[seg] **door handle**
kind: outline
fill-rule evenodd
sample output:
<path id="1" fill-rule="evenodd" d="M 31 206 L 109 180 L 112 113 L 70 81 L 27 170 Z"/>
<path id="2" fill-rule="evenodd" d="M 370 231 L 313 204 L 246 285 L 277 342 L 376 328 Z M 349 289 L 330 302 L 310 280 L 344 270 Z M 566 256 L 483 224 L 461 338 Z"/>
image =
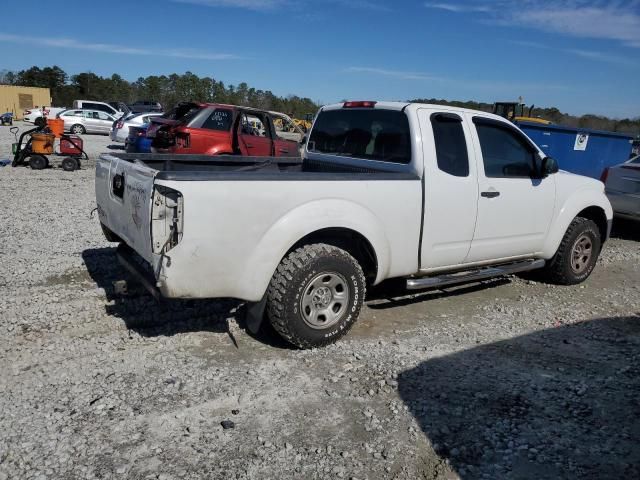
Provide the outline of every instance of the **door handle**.
<path id="1" fill-rule="evenodd" d="M 499 196 L 500 194 L 500 192 L 496 191 L 484 191 L 486 192 L 481 192 L 481 196 L 485 198 L 494 198 Z"/>
<path id="2" fill-rule="evenodd" d="M 289 153 L 289 150 L 287 149 L 279 149 L 279 153 Z"/>

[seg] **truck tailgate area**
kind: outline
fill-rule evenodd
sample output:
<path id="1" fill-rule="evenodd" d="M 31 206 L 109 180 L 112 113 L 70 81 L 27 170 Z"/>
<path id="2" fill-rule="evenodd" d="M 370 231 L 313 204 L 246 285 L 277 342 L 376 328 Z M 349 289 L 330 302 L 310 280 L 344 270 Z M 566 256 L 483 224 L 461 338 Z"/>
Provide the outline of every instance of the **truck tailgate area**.
<path id="1" fill-rule="evenodd" d="M 103 155 L 98 161 L 96 167 L 96 193 L 97 209 L 100 221 L 147 261 L 152 262 L 151 225 L 151 203 L 154 187 L 154 178 L 157 171 L 141 163 L 136 163 L 123 160 L 111 155 Z"/>

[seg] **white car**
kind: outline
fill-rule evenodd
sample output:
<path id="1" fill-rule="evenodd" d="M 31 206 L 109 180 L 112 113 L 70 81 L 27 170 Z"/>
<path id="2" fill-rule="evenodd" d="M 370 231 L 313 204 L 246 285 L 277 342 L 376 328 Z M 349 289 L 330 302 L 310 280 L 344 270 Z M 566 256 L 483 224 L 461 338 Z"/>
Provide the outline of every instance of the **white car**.
<path id="1" fill-rule="evenodd" d="M 145 112 L 147 113 L 135 114 L 131 114 L 125 117 L 120 118 L 113 123 L 110 130 L 110 139 L 115 142 L 125 143 L 129 133 L 129 127 L 133 126 L 138 127 L 149 123 L 151 117 L 155 117 L 163 115 L 163 113 L 157 113 Z"/>
<path id="2" fill-rule="evenodd" d="M 97 111 L 101 111 L 106 113 L 116 118 L 120 118 L 126 114 L 130 113 L 130 111 L 126 105 L 120 104 L 121 108 L 126 109 L 126 111 L 116 109 L 108 103 L 90 100 L 74 100 L 73 105 L 73 109 L 80 109 Z"/>
<path id="3" fill-rule="evenodd" d="M 60 113 L 66 110 L 66 108 L 50 107 L 45 107 L 41 108 L 36 108 L 26 109 L 23 114 L 23 121 L 29 123 L 35 124 L 39 119 L 44 118 L 55 118 Z"/>
<path id="4" fill-rule="evenodd" d="M 321 108 L 305 143 L 304 158 L 200 157 L 178 162 L 172 154 L 141 158 L 104 154 L 97 163 L 95 183 L 98 215 L 108 241 L 121 242 L 118 257 L 155 295 L 176 298 L 229 297 L 249 301 L 247 327 L 256 332 L 264 318 L 288 341 L 301 348 L 318 347 L 334 342 L 349 330 L 358 317 L 368 286 L 393 278 L 404 278 L 408 290 L 433 288 L 535 269 L 549 282 L 568 285 L 582 282 L 590 276 L 610 232 L 613 210 L 600 181 L 562 171 L 520 129 L 502 117 L 478 111 L 428 104 L 366 101 L 333 105 Z"/>
<path id="5" fill-rule="evenodd" d="M 113 123 L 116 119 L 112 116 L 102 111 L 75 109 L 70 109 L 59 114 L 57 117 L 64 120 L 64 130 L 74 134 L 97 133 L 101 133 L 108 134 Z"/>

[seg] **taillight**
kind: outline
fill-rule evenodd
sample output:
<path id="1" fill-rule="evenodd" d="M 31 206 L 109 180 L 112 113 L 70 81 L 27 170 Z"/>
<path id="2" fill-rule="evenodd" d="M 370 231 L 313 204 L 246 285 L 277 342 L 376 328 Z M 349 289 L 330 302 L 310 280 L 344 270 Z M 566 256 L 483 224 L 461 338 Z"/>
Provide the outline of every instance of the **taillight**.
<path id="1" fill-rule="evenodd" d="M 373 101 L 348 101 L 343 104 L 343 108 L 374 108 L 377 102 Z"/>
<path id="2" fill-rule="evenodd" d="M 152 217 L 151 232 L 153 252 L 159 254 L 165 253 L 173 248 L 181 241 L 183 234 L 183 198 L 180 192 L 160 185 L 156 185 L 154 190 L 152 204 Z"/>
<path id="3" fill-rule="evenodd" d="M 124 122 L 120 121 L 116 123 L 116 129 L 122 129 L 124 125 Z"/>
<path id="4" fill-rule="evenodd" d="M 29 115 L 33 112 L 30 110 L 25 110 L 23 115 Z"/>
<path id="5" fill-rule="evenodd" d="M 600 178 L 600 180 L 602 183 L 606 183 L 608 176 L 609 172 L 609 168 L 605 168 Z"/>

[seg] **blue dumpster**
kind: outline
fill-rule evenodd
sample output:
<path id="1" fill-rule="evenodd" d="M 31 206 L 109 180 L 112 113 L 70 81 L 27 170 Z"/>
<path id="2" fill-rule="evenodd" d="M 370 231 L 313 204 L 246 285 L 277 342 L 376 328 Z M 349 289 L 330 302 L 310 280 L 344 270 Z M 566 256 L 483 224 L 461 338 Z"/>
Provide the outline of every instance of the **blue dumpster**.
<path id="1" fill-rule="evenodd" d="M 605 168 L 621 163 L 629 159 L 632 147 L 633 139 L 632 135 L 555 125 L 547 125 L 524 121 L 516 123 L 547 155 L 557 160 L 560 168 L 570 172 L 599 179 Z"/>

